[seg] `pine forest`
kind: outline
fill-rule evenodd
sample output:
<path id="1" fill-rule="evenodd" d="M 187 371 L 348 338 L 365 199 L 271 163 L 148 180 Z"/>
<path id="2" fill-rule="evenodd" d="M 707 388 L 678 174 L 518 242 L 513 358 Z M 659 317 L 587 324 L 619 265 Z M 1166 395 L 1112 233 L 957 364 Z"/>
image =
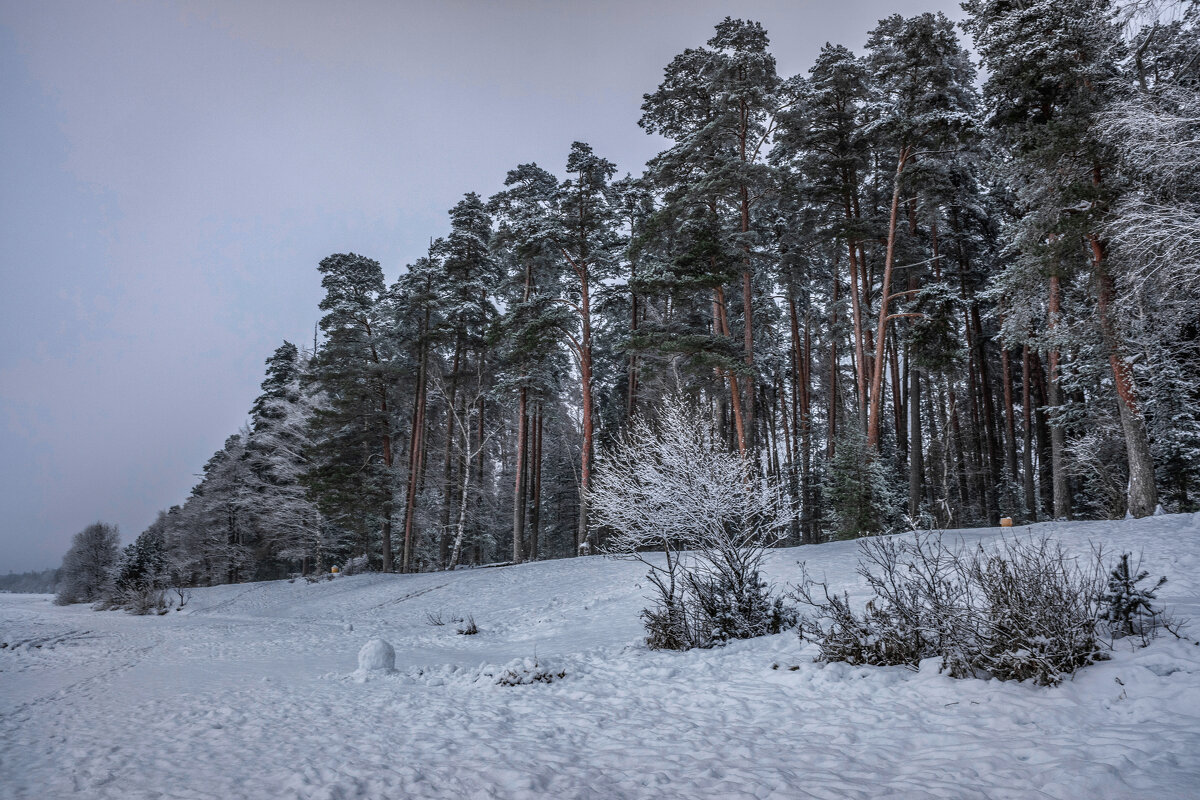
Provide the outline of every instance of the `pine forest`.
<path id="1" fill-rule="evenodd" d="M 266 360 L 266 374 L 245 426 L 208 460 L 190 498 L 162 513 L 131 549 L 167 563 L 182 584 L 199 586 L 350 569 L 418 572 L 604 552 L 611 533 L 589 503 L 605 457 L 666 406 L 689 409 L 692 422 L 788 499 L 781 545 L 807 544 L 899 530 L 982 526 L 1056 519 L 1107 519 L 1200 510 L 1200 8 L 1163 18 L 1132 2 L 1113 6 L 1103 0 L 967 0 L 961 28 L 940 13 L 879 20 L 861 53 L 828 43 L 806 73 L 779 75 L 767 31 L 757 22 L 729 18 L 666 64 L 657 87 L 649 74 L 638 125 L 669 144 L 635 175 L 583 142 L 570 143 L 564 163 L 496 165 L 504 189 L 489 197 L 466 192 L 420 259 L 389 277 L 369 254 L 331 253 L 310 274 L 324 292 L 313 342 L 283 342 Z"/>

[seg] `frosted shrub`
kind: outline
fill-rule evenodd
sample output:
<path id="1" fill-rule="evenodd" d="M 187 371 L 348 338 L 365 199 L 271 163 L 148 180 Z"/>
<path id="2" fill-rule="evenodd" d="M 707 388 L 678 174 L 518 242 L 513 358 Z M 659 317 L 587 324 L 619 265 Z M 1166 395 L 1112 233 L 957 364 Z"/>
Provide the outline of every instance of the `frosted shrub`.
<path id="1" fill-rule="evenodd" d="M 538 659 L 526 659 L 519 664 L 506 669 L 496 680 L 496 685 L 512 687 L 544 683 L 548 684 L 564 678 L 566 674 L 565 669 L 554 670 L 541 666 Z"/>
<path id="2" fill-rule="evenodd" d="M 857 573 L 864 578 L 874 594 L 861 616 L 853 611 L 847 596 L 830 595 L 825 586 L 806 581 L 794 593 L 798 601 L 818 612 L 803 621 L 800 635 L 821 644 L 821 660 L 877 665 L 915 665 L 922 659 L 939 653 L 953 675 L 965 671 L 957 643 L 963 638 L 961 610 L 969 607 L 969 585 L 957 575 L 962 562 L 960 554 L 945 546 L 940 536 L 918 534 L 914 540 L 893 537 L 864 539 L 861 543 Z M 820 586 L 823 597 L 817 598 L 813 589 Z"/>
<path id="3" fill-rule="evenodd" d="M 124 607 L 131 613 L 136 615 L 159 614 L 165 614 L 169 610 L 165 594 L 162 589 L 143 588 L 127 594 Z"/>
<path id="4" fill-rule="evenodd" d="M 860 664 L 916 666 L 923 659 L 940 656 L 943 669 L 955 677 L 992 677 L 1004 680 L 1032 680 L 1041 685 L 1054 685 L 1081 667 L 1107 657 L 1100 638 L 1108 624 L 1101 608 L 1103 568 L 1100 552 L 1082 564 L 1046 538 L 1004 540 L 996 553 L 979 547 L 969 552 L 948 546 L 940 536 L 919 533 L 912 539 L 896 537 L 864 540 L 860 545 L 859 572 L 874 594 L 861 613 L 853 609 L 847 595 L 831 595 L 824 586 L 807 580 L 795 590 L 795 597 L 812 611 L 801 623 L 800 634 L 820 647 L 819 660 Z"/>
<path id="5" fill-rule="evenodd" d="M 979 621 L 975 627 L 980 643 L 974 669 L 1003 680 L 1032 680 L 1041 685 L 1054 685 L 1079 668 L 1105 657 L 1101 651 L 1097 628 L 1102 570 L 1098 555 L 1082 567 L 1059 546 L 1044 539 L 1007 541 L 999 554 L 983 554 L 980 550 L 966 566 L 970 580 L 979 588 Z"/>
<path id="6" fill-rule="evenodd" d="M 678 399 L 669 399 L 654 418 L 640 417 L 622 439 L 601 454 L 588 498 L 595 526 L 609 535 L 607 552 L 640 561 L 650 570 L 647 577 L 654 590 L 653 605 L 642 612 L 650 648 L 686 650 L 779 631 L 792 620 L 780 600 L 773 600 L 758 571 L 766 548 L 783 537 L 791 520 L 790 509 L 775 483 L 753 476 L 739 455 L 730 452 L 709 433 L 706 418 Z"/>
<path id="7" fill-rule="evenodd" d="M 785 606 L 782 597 L 771 598 L 767 584 L 756 571 L 744 576 L 720 574 L 713 578 L 691 577 L 692 590 L 697 604 L 708 627 L 707 634 L 715 645 L 735 639 L 742 639 L 778 633 L 796 624 L 796 612 Z"/>
<path id="8" fill-rule="evenodd" d="M 154 524 L 124 549 L 112 572 L 113 577 L 108 590 L 97 606 L 102 609 L 123 609 L 134 615 L 165 614 L 169 607 L 164 593 L 171 580 L 165 539 L 161 527 Z"/>

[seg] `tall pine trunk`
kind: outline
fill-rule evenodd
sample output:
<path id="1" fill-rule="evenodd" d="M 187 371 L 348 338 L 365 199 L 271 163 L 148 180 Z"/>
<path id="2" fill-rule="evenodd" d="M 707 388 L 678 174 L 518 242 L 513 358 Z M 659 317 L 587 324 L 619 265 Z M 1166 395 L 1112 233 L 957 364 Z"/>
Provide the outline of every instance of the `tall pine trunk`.
<path id="1" fill-rule="evenodd" d="M 409 468 L 405 514 L 404 519 L 404 538 L 401 571 L 405 573 L 410 572 L 415 530 L 416 500 L 420 483 L 419 479 L 423 457 L 425 420 L 427 356 L 427 344 L 425 340 L 429 321 L 429 311 L 426 310 L 421 329 L 419 366 L 410 443 Z"/>
<path id="2" fill-rule="evenodd" d="M 592 385 L 592 364 L 590 302 L 588 276 L 585 265 L 580 271 L 581 303 L 581 348 L 580 358 L 582 397 L 582 414 L 583 437 L 581 457 L 580 488 L 580 499 L 576 548 L 577 554 L 584 542 L 591 544 L 589 536 L 587 507 L 593 451 L 594 423 Z"/>
<path id="3" fill-rule="evenodd" d="M 516 438 L 516 454 L 515 481 L 513 501 L 513 540 L 512 561 L 519 564 L 523 558 L 524 527 L 525 515 L 525 463 L 527 439 L 527 388 L 522 386 L 519 391 L 518 414 L 518 428 Z"/>
<path id="4" fill-rule="evenodd" d="M 924 472 L 920 393 L 920 372 L 914 364 L 908 362 L 907 367 L 909 384 L 908 395 L 909 419 L 909 516 L 915 519 L 920 512 L 924 491 Z"/>
<path id="5" fill-rule="evenodd" d="M 1094 235 L 1091 240 L 1096 269 L 1099 276 L 1099 292 L 1098 309 L 1104 343 L 1108 353 L 1125 444 L 1129 470 L 1128 499 L 1127 508 L 1129 515 L 1138 518 L 1153 515 L 1157 505 L 1157 497 L 1154 465 L 1144 419 L 1139 409 L 1129 364 L 1124 357 L 1112 317 L 1111 306 L 1115 293 L 1114 281 L 1105 269 L 1103 246 Z"/>
<path id="6" fill-rule="evenodd" d="M 885 351 L 889 316 L 892 270 L 894 262 L 901 182 L 910 151 L 906 145 L 900 151 L 894 178 L 885 261 L 880 299 L 879 321 L 876 332 L 875 352 L 870 389 L 867 440 L 868 448 L 878 453 L 880 443 L 880 417 Z"/>
<path id="7" fill-rule="evenodd" d="M 1070 519 L 1071 514 L 1070 488 L 1065 466 L 1065 433 L 1061 425 L 1052 419 L 1050 423 L 1051 461 L 1053 488 L 1053 514 L 1056 519 Z M 1047 399 L 1051 414 L 1063 404 L 1059 377 L 1059 364 L 1060 354 L 1056 346 L 1052 346 L 1048 354 L 1049 368 Z M 1053 337 L 1061 307 L 1060 278 L 1053 275 L 1050 279 L 1049 300 L 1049 330 Z"/>
<path id="8" fill-rule="evenodd" d="M 1033 432 L 1031 398 L 1031 367 L 1029 345 L 1022 346 L 1022 390 L 1023 424 L 1022 476 L 1027 520 L 1036 522 L 1038 518 L 1038 508 L 1035 489 L 1033 458 Z"/>
<path id="9" fill-rule="evenodd" d="M 379 397 L 380 409 L 381 443 L 386 476 L 385 497 L 383 506 L 382 543 L 382 569 L 385 573 L 393 570 L 393 559 L 391 538 L 392 524 L 392 475 L 394 464 L 394 457 L 392 447 L 391 426 L 387 398 L 387 388 L 383 380 L 379 378 L 377 392 Z M 374 363 L 378 368 L 381 364 L 369 322 L 366 326 L 366 332 L 371 341 L 371 355 Z"/>
<path id="10" fill-rule="evenodd" d="M 1008 349 L 1001 342 L 1001 361 L 1002 385 L 1005 410 L 1005 457 L 1013 487 L 1019 486 L 1021 482 L 1021 475 L 1018 467 L 1016 447 L 1015 418 L 1011 367 Z"/>
<path id="11" fill-rule="evenodd" d="M 532 476 L 532 492 L 530 516 L 530 543 L 529 556 L 531 560 L 536 560 L 539 556 L 539 539 L 541 496 L 542 439 L 543 431 L 543 412 L 540 402 L 535 406 L 535 423 L 533 427 L 533 441 L 531 470 Z"/>
<path id="12" fill-rule="evenodd" d="M 1054 518 L 1053 493 L 1053 462 L 1050 430 L 1047 411 L 1049 404 L 1048 383 L 1038 351 L 1030 351 L 1029 355 L 1032 374 L 1032 390 L 1037 394 L 1033 401 L 1034 409 L 1034 420 L 1037 439 L 1038 467 L 1038 479 L 1041 513 L 1048 518 Z"/>
<path id="13" fill-rule="evenodd" d="M 453 463 L 453 447 L 455 432 L 456 402 L 462 345 L 461 335 L 457 340 L 453 357 L 449 393 L 446 399 L 446 427 L 443 468 L 443 492 L 439 538 L 439 561 L 443 567 L 448 566 L 450 555 L 450 515 L 454 500 Z"/>

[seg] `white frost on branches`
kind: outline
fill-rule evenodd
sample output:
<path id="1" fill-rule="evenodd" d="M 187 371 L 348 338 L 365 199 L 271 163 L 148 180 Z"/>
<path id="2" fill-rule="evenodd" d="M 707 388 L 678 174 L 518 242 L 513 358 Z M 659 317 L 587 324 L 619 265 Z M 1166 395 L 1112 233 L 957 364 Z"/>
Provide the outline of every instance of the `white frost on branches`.
<path id="1" fill-rule="evenodd" d="M 654 418 L 640 417 L 625 436 L 601 454 L 588 499 L 596 525 L 610 532 L 606 551 L 642 561 L 650 570 L 648 577 L 658 594 L 658 609 L 647 610 L 648 629 L 653 618 L 665 619 L 687 646 L 711 645 L 713 608 L 707 607 L 714 591 L 733 599 L 734 605 L 753 605 L 766 596 L 757 574 L 765 548 L 782 539 L 794 512 L 775 483 L 751 474 L 751 461 L 727 450 L 710 432 L 702 415 L 677 398 L 668 399 Z"/>

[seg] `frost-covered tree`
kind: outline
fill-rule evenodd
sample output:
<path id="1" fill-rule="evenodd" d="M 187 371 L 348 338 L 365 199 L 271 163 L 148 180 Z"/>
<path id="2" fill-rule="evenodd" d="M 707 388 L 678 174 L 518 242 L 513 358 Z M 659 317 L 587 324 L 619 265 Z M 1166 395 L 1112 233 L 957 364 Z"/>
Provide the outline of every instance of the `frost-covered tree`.
<path id="1" fill-rule="evenodd" d="M 432 254 L 440 271 L 436 277 L 437 301 L 442 321 L 437 334 L 442 363 L 441 368 L 446 382 L 441 484 L 438 562 L 442 567 L 449 565 L 456 512 L 463 500 L 464 485 L 475 482 L 477 497 L 465 499 L 469 506 L 477 506 L 487 464 L 482 450 L 472 459 L 458 446 L 462 439 L 455 420 L 469 416 L 465 404 L 468 393 L 478 403 L 485 404 L 491 374 L 488 333 L 498 314 L 495 293 L 501 277 L 500 263 L 491 249 L 493 222 L 485 204 L 475 192 L 469 192 L 449 211 L 450 230 L 445 239 L 436 241 Z M 486 404 L 473 411 L 478 420 L 487 414 Z M 474 479 L 468 477 L 467 470 L 475 470 Z"/>
<path id="2" fill-rule="evenodd" d="M 116 526 L 96 521 L 75 535 L 71 547 L 65 555 L 60 570 L 55 603 L 62 605 L 94 601 L 101 598 L 111 585 L 113 568 L 117 562 L 119 554 L 119 532 Z"/>
<path id="3" fill-rule="evenodd" d="M 251 424 L 245 455 L 247 471 L 242 501 L 250 515 L 260 543 L 259 560 L 275 558 L 322 570 L 330 553 L 330 529 L 302 479 L 312 465 L 313 419 L 324 398 L 318 393 L 306 392 L 302 385 L 307 360 L 293 343 L 284 342 L 267 361 L 267 375 L 262 384 L 262 392 L 251 409 Z"/>
<path id="4" fill-rule="evenodd" d="M 170 536 L 172 555 L 180 571 L 189 581 L 209 585 L 240 581 L 252 576 L 255 567 L 253 515 L 243 502 L 249 471 L 245 455 L 248 432 L 244 430 L 227 438 L 225 444 L 206 462 L 201 479 L 172 522 Z"/>
<path id="5" fill-rule="evenodd" d="M 584 546 L 588 536 L 587 501 L 591 479 L 595 432 L 594 385 L 594 295 L 605 278 L 611 277 L 620 243 L 616 230 L 617 218 L 609 182 L 616 168 L 613 163 L 595 154 L 587 143 L 574 142 L 565 167 L 571 177 L 562 183 L 557 194 L 552 236 L 562 258 L 563 296 L 559 299 L 575 312 L 575 330 L 566 329 L 562 331 L 579 369 L 581 392 L 580 512 L 577 545 Z"/>
<path id="6" fill-rule="evenodd" d="M 713 342 L 671 341 L 673 347 L 694 351 L 700 344 L 728 359 L 730 349 L 741 363 L 736 374 L 732 363 L 723 371 L 729 385 L 738 445 L 743 453 L 755 446 L 755 316 L 762 276 L 756 282 L 757 208 L 774 185 L 773 171 L 766 161 L 779 107 L 786 103 L 766 30 L 757 22 L 726 17 L 703 47 L 689 48 L 672 59 L 657 90 L 644 96 L 640 126 L 671 140 L 673 146 L 653 159 L 648 169 L 652 182 L 666 192 L 667 213 L 661 219 L 686 248 L 687 255 L 680 264 L 693 287 L 711 287 L 713 308 Z M 724 288 L 740 283 L 742 343 L 735 346 Z"/>
<path id="7" fill-rule="evenodd" d="M 897 230 L 900 219 L 900 200 L 914 172 L 927 172 L 959 150 L 974 128 L 974 72 L 948 17 L 927 13 L 907 20 L 896 14 L 880 22 L 868 41 L 878 117 L 865 133 L 874 136 L 895 157 L 890 160 L 897 165 L 892 180 L 886 251 L 881 280 L 878 321 L 875 332 L 875 356 L 872 362 L 868 409 L 867 444 L 871 449 L 879 450 L 882 407 L 883 377 L 887 366 L 886 351 L 893 298 L 892 276 L 897 250 Z"/>
<path id="8" fill-rule="evenodd" d="M 162 593 L 172 582 L 172 577 L 166 537 L 167 515 L 161 512 L 157 519 L 132 543 L 126 546 L 114 568 L 112 585 L 106 595 L 106 604 L 115 607 L 120 607 L 136 614 L 145 614 L 157 609 L 165 609 Z"/>
<path id="9" fill-rule="evenodd" d="M 704 647 L 732 638 L 744 638 L 778 631 L 786 616 L 779 601 L 772 602 L 759 570 L 765 549 L 786 536 L 792 513 L 783 491 L 773 481 L 753 475 L 746 459 L 729 452 L 711 433 L 701 413 L 678 398 L 667 398 L 654 415 L 641 414 L 622 438 L 602 453 L 589 497 L 594 513 L 593 525 L 610 530 L 607 551 L 637 559 L 649 568 L 648 579 L 655 589 L 655 607 L 643 611 L 651 646 L 669 649 Z"/>
<path id="10" fill-rule="evenodd" d="M 1148 25 L 1134 38 L 1131 90 L 1099 116 L 1098 135 L 1119 156 L 1117 166 L 1128 189 L 1114 205 L 1104 227 L 1117 289 L 1115 316 L 1130 342 L 1132 369 L 1140 386 L 1145 387 L 1143 405 L 1148 421 L 1163 506 L 1174 511 L 1194 510 L 1200 475 L 1200 310 L 1195 299 L 1200 296 L 1200 80 L 1196 75 L 1194 55 L 1200 45 L 1200 8 L 1194 5 L 1183 19 L 1168 25 Z"/>
<path id="11" fill-rule="evenodd" d="M 572 309 L 557 301 L 562 286 L 561 255 L 551 231 L 559 183 L 553 175 L 534 164 L 523 164 L 508 173 L 505 182 L 506 189 L 491 198 L 488 205 L 496 215 L 499 227 L 492 243 L 506 267 L 506 278 L 500 289 L 506 307 L 497 327 L 501 371 L 497 388 L 501 393 L 517 393 L 513 506 L 512 558 L 517 562 L 537 556 L 537 532 L 525 537 L 533 473 L 530 442 L 536 437 L 535 425 L 543 402 L 553 396 L 563 374 L 567 372 L 563 347 L 563 331 L 574 331 Z"/>
<path id="12" fill-rule="evenodd" d="M 887 532 L 895 520 L 900 503 L 887 470 L 881 460 L 875 456 L 864 435 L 857 427 L 847 426 L 839 438 L 827 478 L 826 494 L 834 514 L 834 533 L 836 538 L 848 539 Z"/>

